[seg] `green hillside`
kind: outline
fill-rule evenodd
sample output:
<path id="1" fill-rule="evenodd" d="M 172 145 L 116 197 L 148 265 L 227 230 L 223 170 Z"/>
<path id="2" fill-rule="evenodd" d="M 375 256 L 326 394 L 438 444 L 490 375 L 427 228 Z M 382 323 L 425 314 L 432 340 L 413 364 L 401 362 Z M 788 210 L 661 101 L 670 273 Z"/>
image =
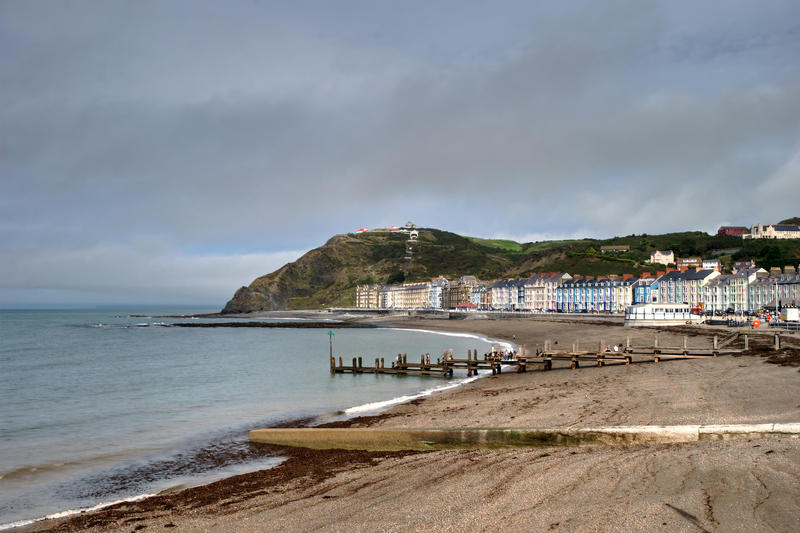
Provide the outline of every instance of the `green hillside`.
<path id="1" fill-rule="evenodd" d="M 465 275 L 474 275 L 480 279 L 523 278 L 535 272 L 558 271 L 584 275 L 655 273 L 665 267 L 647 263 L 653 250 L 673 250 L 677 256 L 717 257 L 728 267 L 733 261 L 752 258 L 761 267 L 797 265 L 800 260 L 800 240 L 746 240 L 733 236 L 713 236 L 700 232 L 687 232 L 656 235 L 632 235 L 602 240 L 589 239 L 527 243 L 466 237 L 432 228 L 422 228 L 408 261 L 408 234 L 378 231 L 337 235 L 322 246 L 312 250 L 296 261 L 255 280 L 247 287 L 241 287 L 223 309 L 223 314 L 265 310 L 302 309 L 354 305 L 355 285 L 369 283 L 397 283 L 405 281 L 427 281 L 440 275 L 450 279 Z M 630 245 L 630 251 L 619 253 L 600 253 L 602 245 Z"/>

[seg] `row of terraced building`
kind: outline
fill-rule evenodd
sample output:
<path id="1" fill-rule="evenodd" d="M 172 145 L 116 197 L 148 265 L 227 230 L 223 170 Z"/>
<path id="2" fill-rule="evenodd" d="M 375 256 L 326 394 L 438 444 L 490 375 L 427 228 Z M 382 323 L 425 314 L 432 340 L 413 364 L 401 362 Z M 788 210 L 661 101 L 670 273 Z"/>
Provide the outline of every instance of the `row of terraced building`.
<path id="1" fill-rule="evenodd" d="M 800 276 L 794 266 L 769 272 L 760 268 L 744 268 L 732 274 L 722 274 L 716 270 L 705 269 L 677 270 L 667 269 L 654 275 L 643 275 L 639 279 L 631 275 L 591 277 L 555 272 L 535 274 L 525 279 L 508 279 L 492 281 L 482 281 L 473 276 L 463 276 L 452 281 L 439 277 L 428 282 L 408 283 L 400 285 L 361 285 L 356 288 L 356 307 L 364 309 L 438 309 L 519 312 L 597 312 L 622 313 L 628 305 L 653 302 L 688 304 L 699 310 L 710 312 L 743 311 L 752 312 L 778 305 L 782 307 L 800 305 Z"/>

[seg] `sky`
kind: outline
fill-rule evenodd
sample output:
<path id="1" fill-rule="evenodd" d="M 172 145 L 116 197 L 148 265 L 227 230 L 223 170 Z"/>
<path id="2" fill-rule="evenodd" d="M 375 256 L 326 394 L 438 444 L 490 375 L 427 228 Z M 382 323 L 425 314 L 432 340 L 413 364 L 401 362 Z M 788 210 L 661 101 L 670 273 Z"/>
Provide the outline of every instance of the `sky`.
<path id="1" fill-rule="evenodd" d="M 777 222 L 800 213 L 800 2 L 790 1 L 441 1 L 360 1 L 0 0 L 0 308 L 167 304 L 223 306 L 236 289 L 325 243 L 332 235 L 408 222 L 473 236 L 528 241 L 696 230 L 715 232 L 718 226 Z"/>

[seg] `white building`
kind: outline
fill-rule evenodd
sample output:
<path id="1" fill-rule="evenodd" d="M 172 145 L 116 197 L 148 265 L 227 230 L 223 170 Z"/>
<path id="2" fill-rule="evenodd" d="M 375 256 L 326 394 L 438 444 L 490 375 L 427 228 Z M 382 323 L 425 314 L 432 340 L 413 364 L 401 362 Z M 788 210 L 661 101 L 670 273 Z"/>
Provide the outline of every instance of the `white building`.
<path id="1" fill-rule="evenodd" d="M 771 224 L 766 226 L 759 224 L 751 227 L 750 234 L 744 234 L 743 239 L 796 239 L 800 238 L 800 226 L 783 224 Z"/>
<path id="2" fill-rule="evenodd" d="M 663 251 L 657 250 L 652 252 L 650 258 L 650 263 L 657 264 L 662 264 L 666 265 L 675 263 L 675 259 L 674 252 L 671 250 Z"/>

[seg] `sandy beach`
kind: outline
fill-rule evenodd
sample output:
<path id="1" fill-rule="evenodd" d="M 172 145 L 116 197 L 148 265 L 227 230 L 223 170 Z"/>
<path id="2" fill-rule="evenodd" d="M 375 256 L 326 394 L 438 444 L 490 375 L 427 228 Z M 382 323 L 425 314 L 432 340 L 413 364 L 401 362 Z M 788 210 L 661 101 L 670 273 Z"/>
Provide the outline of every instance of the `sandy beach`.
<path id="1" fill-rule="evenodd" d="M 26 530 L 153 531 L 531 531 L 800 531 L 800 439 L 754 439 L 647 446 L 607 447 L 603 446 L 421 452 L 378 452 L 278 450 L 289 459 L 278 467 L 58 521 L 38 523 Z M 407 427 L 552 427 L 800 422 L 800 374 L 796 365 L 800 339 L 786 334 L 782 353 L 770 352 L 771 337 L 753 338 L 749 353 L 702 360 L 683 360 L 573 369 L 555 364 L 553 371 L 489 376 L 458 389 L 401 405 L 381 414 L 333 424 L 342 426 Z M 689 346 L 710 347 L 713 334 L 726 335 L 724 330 L 688 327 L 668 331 L 624 328 L 619 322 L 599 320 L 439 320 L 387 317 L 368 320 L 383 326 L 477 333 L 534 348 L 548 339 L 568 347 L 575 341 L 591 346 L 622 343 L 631 335 L 633 344 L 650 344 L 656 334 L 662 344 L 681 344 L 683 335 L 689 335 Z"/>

